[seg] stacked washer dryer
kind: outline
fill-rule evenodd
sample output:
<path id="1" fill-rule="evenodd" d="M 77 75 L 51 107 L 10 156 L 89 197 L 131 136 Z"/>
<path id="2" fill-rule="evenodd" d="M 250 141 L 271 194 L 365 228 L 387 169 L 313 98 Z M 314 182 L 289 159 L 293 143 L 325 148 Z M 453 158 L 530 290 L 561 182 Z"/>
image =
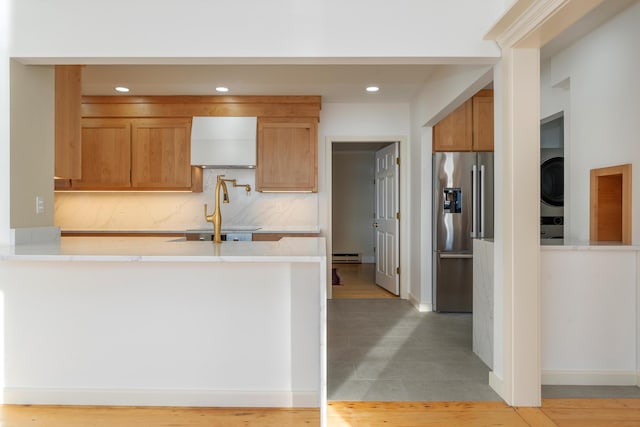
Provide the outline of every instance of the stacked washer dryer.
<path id="1" fill-rule="evenodd" d="M 541 239 L 564 239 L 564 134 L 564 128 L 563 117 L 562 116 L 543 122 L 541 128 L 541 154 L 540 158 L 541 198 L 540 208 L 541 226 Z M 542 243 L 555 243 L 547 241 Z"/>

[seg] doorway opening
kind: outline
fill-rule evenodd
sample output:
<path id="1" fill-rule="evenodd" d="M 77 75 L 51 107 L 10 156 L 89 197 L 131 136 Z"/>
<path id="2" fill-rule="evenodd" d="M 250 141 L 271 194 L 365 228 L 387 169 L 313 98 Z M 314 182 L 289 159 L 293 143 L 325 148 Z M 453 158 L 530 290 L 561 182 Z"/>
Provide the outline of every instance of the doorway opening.
<path id="1" fill-rule="evenodd" d="M 333 142 L 329 152 L 331 165 L 328 169 L 331 180 L 331 239 L 332 266 L 336 271 L 340 285 L 331 285 L 333 296 L 327 307 L 327 363 L 328 401 L 373 401 L 500 400 L 487 384 L 488 370 L 478 358 L 471 355 L 471 318 L 469 314 L 449 313 L 444 314 L 419 312 L 406 298 L 406 288 L 400 298 L 375 283 L 375 262 L 393 259 L 379 256 L 379 247 L 385 243 L 387 234 L 379 231 L 383 226 L 382 221 L 399 219 L 395 209 L 382 209 L 375 201 L 376 195 L 387 187 L 387 192 L 379 197 L 384 200 L 389 193 L 400 192 L 399 180 L 376 177 L 375 170 L 384 156 L 375 157 L 375 153 L 399 144 L 391 142 Z M 346 244 L 340 240 L 360 228 L 368 243 L 364 250 Z M 346 211 L 354 212 L 362 208 L 362 220 L 344 224 L 339 217 Z M 344 191 L 361 178 L 363 184 L 350 192 Z M 385 270 L 396 273 L 394 266 Z M 358 157 L 370 159 L 360 163 Z M 363 192 L 368 199 L 362 202 Z M 366 286 L 375 294 L 365 291 Z"/>
<path id="2" fill-rule="evenodd" d="M 332 200 L 331 222 L 332 226 L 332 298 L 397 298 L 399 294 L 399 175 L 397 161 L 399 150 L 399 142 L 335 142 L 331 148 L 332 164 L 331 172 L 332 184 L 331 196 Z"/>

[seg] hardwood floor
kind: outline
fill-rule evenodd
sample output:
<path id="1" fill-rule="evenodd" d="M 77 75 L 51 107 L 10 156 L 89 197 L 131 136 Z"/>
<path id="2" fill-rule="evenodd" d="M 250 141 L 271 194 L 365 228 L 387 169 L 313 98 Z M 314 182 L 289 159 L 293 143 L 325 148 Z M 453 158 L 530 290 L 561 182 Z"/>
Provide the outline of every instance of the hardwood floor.
<path id="1" fill-rule="evenodd" d="M 332 288 L 332 297 L 337 299 L 346 298 L 358 298 L 362 299 L 381 298 L 399 298 L 375 284 L 375 264 L 368 264 L 333 264 L 332 267 L 336 269 L 340 279 L 340 285 L 334 285 Z"/>
<path id="2" fill-rule="evenodd" d="M 131 427 L 135 426 L 154 427 L 234 427 L 238 426 L 277 427 L 318 426 L 320 422 L 319 409 L 253 408 L 196 408 L 162 407 L 119 407 L 97 406 L 44 406 L 2 405 L 0 409 L 0 427 Z"/>
<path id="3" fill-rule="evenodd" d="M 629 427 L 640 425 L 640 399 L 544 399 L 541 408 L 513 408 L 498 402 L 330 402 L 328 406 L 328 427 L 389 427 L 393 426 L 416 427 L 449 426 L 464 427 L 478 426 L 537 427 L 592 427 L 615 426 Z M 213 408 L 122 407 L 1 405 L 0 410 L 0 427 L 127 427 L 134 426 L 157 427 L 234 427 L 238 426 L 273 427 L 319 426 L 319 411 L 315 409 Z"/>

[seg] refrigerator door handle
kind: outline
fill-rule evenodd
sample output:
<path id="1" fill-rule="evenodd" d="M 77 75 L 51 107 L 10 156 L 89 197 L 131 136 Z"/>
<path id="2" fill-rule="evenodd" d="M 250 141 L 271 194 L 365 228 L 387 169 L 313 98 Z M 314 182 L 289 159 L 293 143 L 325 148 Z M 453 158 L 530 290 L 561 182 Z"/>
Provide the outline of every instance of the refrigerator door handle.
<path id="1" fill-rule="evenodd" d="M 480 206 L 478 210 L 479 228 L 479 237 L 484 239 L 485 235 L 485 165 L 480 165 L 479 180 Z"/>
<path id="2" fill-rule="evenodd" d="M 439 258 L 444 259 L 471 259 L 473 258 L 473 254 L 466 254 L 456 253 L 458 254 L 452 253 L 439 253 Z"/>
<path id="3" fill-rule="evenodd" d="M 476 207 L 478 206 L 477 181 L 477 166 L 473 164 L 471 174 L 472 195 L 471 218 L 471 238 L 476 238 L 478 230 L 477 229 L 477 211 Z"/>

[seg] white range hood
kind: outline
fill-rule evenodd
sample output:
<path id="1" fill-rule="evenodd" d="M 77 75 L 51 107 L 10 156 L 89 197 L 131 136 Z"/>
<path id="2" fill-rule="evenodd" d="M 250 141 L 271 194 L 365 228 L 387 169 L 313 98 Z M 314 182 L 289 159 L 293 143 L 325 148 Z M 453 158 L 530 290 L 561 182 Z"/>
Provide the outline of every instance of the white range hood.
<path id="1" fill-rule="evenodd" d="M 191 133 L 191 165 L 214 168 L 256 168 L 256 147 L 257 117 L 193 117 Z"/>

